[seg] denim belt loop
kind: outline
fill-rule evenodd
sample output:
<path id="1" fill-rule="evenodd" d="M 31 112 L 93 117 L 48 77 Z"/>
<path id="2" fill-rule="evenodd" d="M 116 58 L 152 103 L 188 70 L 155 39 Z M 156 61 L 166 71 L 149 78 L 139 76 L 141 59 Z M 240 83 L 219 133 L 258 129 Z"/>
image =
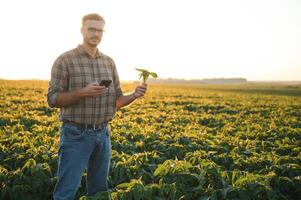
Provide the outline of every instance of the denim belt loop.
<path id="1" fill-rule="evenodd" d="M 96 131 L 94 130 L 98 130 L 101 126 L 102 127 L 102 125 L 100 126 L 96 126 L 96 125 L 94 122 L 92 129 L 92 130 Z M 85 124 L 85 130 L 87 130 L 89 125 L 87 124 Z"/>

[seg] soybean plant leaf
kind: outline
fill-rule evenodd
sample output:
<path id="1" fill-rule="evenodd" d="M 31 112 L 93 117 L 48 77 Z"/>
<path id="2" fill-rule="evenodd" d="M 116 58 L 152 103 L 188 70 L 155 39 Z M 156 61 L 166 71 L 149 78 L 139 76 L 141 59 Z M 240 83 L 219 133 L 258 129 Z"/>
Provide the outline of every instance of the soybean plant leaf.
<path id="1" fill-rule="evenodd" d="M 132 186 L 132 184 L 127 182 L 128 183 L 122 183 L 116 186 L 118 189 L 124 189 L 128 188 Z"/>
<path id="2" fill-rule="evenodd" d="M 210 197 L 206 196 L 203 196 L 198 199 L 200 200 L 210 200 Z"/>
<path id="3" fill-rule="evenodd" d="M 153 78 L 157 78 L 158 77 L 156 73 L 154 72 L 150 72 L 150 74 Z"/>
<path id="4" fill-rule="evenodd" d="M 157 176 L 161 174 L 165 169 L 166 168 L 162 165 L 159 165 L 157 169 L 155 170 L 154 175 L 155 176 Z"/>
<path id="5" fill-rule="evenodd" d="M 203 185 L 200 185 L 198 186 L 186 189 L 187 192 L 189 192 L 202 191 L 203 189 Z"/>
<path id="6" fill-rule="evenodd" d="M 250 200 L 250 198 L 246 192 L 242 190 L 240 190 L 238 191 L 240 199 L 249 200 Z"/>
<path id="7" fill-rule="evenodd" d="M 147 70 L 136 68 L 135 67 L 136 70 L 141 72 L 145 72 Z"/>
<path id="8" fill-rule="evenodd" d="M 233 190 L 232 187 L 228 187 L 222 190 L 222 194 L 223 198 L 226 198 L 228 193 L 232 191 Z"/>

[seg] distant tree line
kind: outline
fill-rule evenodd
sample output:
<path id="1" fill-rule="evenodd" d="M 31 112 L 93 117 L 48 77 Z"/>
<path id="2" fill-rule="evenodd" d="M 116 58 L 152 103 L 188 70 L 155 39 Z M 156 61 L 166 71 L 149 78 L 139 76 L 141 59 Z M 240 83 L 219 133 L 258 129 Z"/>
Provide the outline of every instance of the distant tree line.
<path id="1" fill-rule="evenodd" d="M 160 79 L 160 78 L 158 79 L 149 79 L 148 82 L 151 83 L 166 83 L 177 84 L 190 83 L 207 84 L 224 84 L 241 83 L 247 83 L 247 79 L 243 78 L 221 78 L 203 79 L 192 79 L 188 80 L 182 79 L 169 78 L 165 79 Z"/>

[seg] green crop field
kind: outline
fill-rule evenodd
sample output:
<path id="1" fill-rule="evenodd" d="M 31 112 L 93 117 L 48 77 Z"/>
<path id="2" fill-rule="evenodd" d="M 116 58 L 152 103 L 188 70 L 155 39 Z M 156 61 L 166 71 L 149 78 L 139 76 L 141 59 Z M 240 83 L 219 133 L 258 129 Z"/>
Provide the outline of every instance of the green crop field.
<path id="1" fill-rule="evenodd" d="M 178 199 L 205 200 L 235 199 L 248 200 L 256 199 L 261 200 L 269 199 L 282 200 L 301 199 L 301 85 L 268 84 L 214 85 L 150 85 L 147 95 L 133 104 L 118 111 L 115 118 L 111 123 L 111 133 L 112 155 L 109 180 L 109 186 L 114 189 L 109 193 L 100 193 L 91 198 L 85 197 L 86 174 L 84 174 L 77 195 L 77 199 L 109 199 L 140 200 Z M 47 107 L 46 98 L 48 81 L 14 81 L 0 80 L 0 200 L 42 200 L 51 199 L 56 180 L 58 142 L 61 124 L 58 119 L 58 110 Z M 121 86 L 125 92 L 133 90 L 134 84 L 125 84 Z"/>

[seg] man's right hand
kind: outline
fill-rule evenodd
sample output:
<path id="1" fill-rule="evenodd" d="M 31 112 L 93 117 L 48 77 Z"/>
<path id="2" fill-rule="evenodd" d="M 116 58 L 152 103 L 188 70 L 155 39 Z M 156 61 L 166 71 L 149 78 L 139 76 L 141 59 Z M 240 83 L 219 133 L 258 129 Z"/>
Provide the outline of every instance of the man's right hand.
<path id="1" fill-rule="evenodd" d="M 104 86 L 98 86 L 100 85 L 96 82 L 91 82 L 93 83 L 90 83 L 85 87 L 81 89 L 78 91 L 81 95 L 83 97 L 89 97 L 98 96 L 105 93 L 107 90 L 108 89 Z"/>
<path id="2" fill-rule="evenodd" d="M 81 99 L 85 97 L 91 97 L 98 96 L 105 93 L 107 90 L 108 89 L 104 87 L 106 86 L 98 86 L 100 85 L 96 82 L 94 82 L 89 84 L 85 87 L 75 91 L 63 92 L 59 93 L 56 100 L 56 104 L 55 107 L 63 107 L 71 105 L 76 103 Z"/>

